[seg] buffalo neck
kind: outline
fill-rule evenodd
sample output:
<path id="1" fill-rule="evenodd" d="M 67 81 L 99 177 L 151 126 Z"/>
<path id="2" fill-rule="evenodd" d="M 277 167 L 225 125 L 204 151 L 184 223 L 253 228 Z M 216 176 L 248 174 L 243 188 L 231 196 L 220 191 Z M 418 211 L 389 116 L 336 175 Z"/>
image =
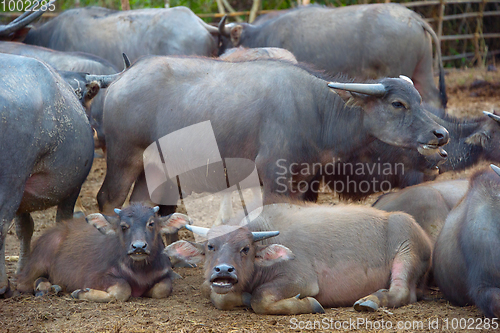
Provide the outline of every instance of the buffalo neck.
<path id="1" fill-rule="evenodd" d="M 336 158 L 345 158 L 354 151 L 363 147 L 376 138 L 369 134 L 363 126 L 363 119 L 364 115 L 363 111 L 360 107 L 352 106 L 347 106 L 343 100 L 339 96 L 329 90 L 324 99 L 325 103 L 322 114 L 322 126 L 321 131 L 322 149 L 325 151 L 331 151 Z"/>

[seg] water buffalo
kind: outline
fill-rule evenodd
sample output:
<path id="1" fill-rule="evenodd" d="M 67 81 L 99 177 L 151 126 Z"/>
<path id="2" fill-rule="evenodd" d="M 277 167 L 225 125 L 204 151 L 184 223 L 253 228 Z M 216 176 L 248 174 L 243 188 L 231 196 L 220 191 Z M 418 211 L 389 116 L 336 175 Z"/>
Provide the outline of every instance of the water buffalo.
<path id="1" fill-rule="evenodd" d="M 224 45 L 251 47 L 277 47 L 284 48 L 292 52 L 299 62 L 308 62 L 331 73 L 343 73 L 352 77 L 367 78 L 394 77 L 401 75 L 409 76 L 414 82 L 424 101 L 431 103 L 435 106 L 446 106 L 447 97 L 445 92 L 444 73 L 441 62 L 440 44 L 434 31 L 418 14 L 398 4 L 371 4 L 331 8 L 316 6 L 308 6 L 295 9 L 256 25 L 242 23 L 236 24 L 220 25 L 220 31 L 225 39 L 220 51 L 224 52 Z M 432 41 L 436 44 L 437 56 L 439 64 L 440 90 L 436 88 L 433 76 Z"/>
<path id="2" fill-rule="evenodd" d="M 210 121 L 222 158 L 235 157 L 255 161 L 264 187 L 264 200 L 266 195 L 275 192 L 299 198 L 302 194 L 295 190 L 299 181 L 309 182 L 315 175 L 301 177 L 300 170 L 332 160 L 332 156 L 342 157 L 377 138 L 389 144 L 415 149 L 424 152 L 434 152 L 448 141 L 448 131 L 431 120 L 421 105 L 420 96 L 411 83 L 404 79 L 387 78 L 369 84 L 328 82 L 313 75 L 299 66 L 275 60 L 261 60 L 231 63 L 207 58 L 169 57 L 150 56 L 141 59 L 129 69 L 108 89 L 104 107 L 104 129 L 108 148 L 107 173 L 98 195 L 98 201 L 101 211 L 107 212 L 122 205 L 131 186 L 143 169 L 142 159 L 144 150 L 156 140 L 168 134 L 199 122 Z"/>
<path id="3" fill-rule="evenodd" d="M 490 170 L 481 170 L 475 173 L 470 179 L 470 187 L 461 202 L 451 211 L 437 240 L 433 256 L 434 276 L 438 286 L 446 298 L 454 304 L 462 306 L 469 304 L 476 304 L 487 317 L 500 317 L 500 247 L 500 168 L 492 165 L 494 172 Z"/>
<path id="4" fill-rule="evenodd" d="M 306 195 L 310 201 L 316 201 L 318 190 L 322 182 L 324 187 L 339 194 L 342 199 L 358 201 L 374 193 L 385 192 L 395 188 L 403 188 L 421 183 L 425 181 L 434 180 L 438 174 L 450 171 L 462 171 L 482 161 L 500 162 L 500 156 L 497 148 L 500 143 L 500 117 L 494 113 L 484 112 L 486 116 L 469 119 L 461 119 L 447 115 L 443 110 L 424 105 L 425 109 L 433 114 L 433 120 L 448 130 L 450 134 L 450 142 L 446 147 L 446 154 L 438 153 L 425 156 L 409 149 L 391 146 L 379 140 L 374 140 L 363 147 L 352 152 L 351 156 L 331 161 L 316 175 L 315 185 Z"/>
<path id="5" fill-rule="evenodd" d="M 239 47 L 237 48 L 228 49 L 227 51 L 220 55 L 219 59 L 227 61 L 247 61 L 259 59 L 267 59 L 269 58 L 285 60 L 289 61 L 293 63 L 298 63 L 294 55 L 286 49 L 270 47 L 258 48 L 249 48 Z"/>
<path id="6" fill-rule="evenodd" d="M 254 211 L 249 215 L 250 223 L 245 227 L 225 225 L 209 229 L 200 227 L 186 226 L 191 230 L 208 238 L 203 244 L 179 241 L 168 246 L 165 250 L 169 256 L 194 264 L 204 260 L 205 278 L 202 290 L 217 308 L 227 310 L 244 305 L 252 308 L 256 313 L 279 314 L 322 313 L 324 307 L 351 306 L 354 302 L 354 308 L 359 311 L 376 311 L 380 306 L 397 307 L 417 301 L 417 290 L 430 266 L 431 252 L 430 242 L 423 231 L 407 213 L 388 213 L 365 206 L 300 206 L 286 203 L 263 206 L 262 213 Z M 265 243 L 257 242 L 278 235 Z"/>
<path id="7" fill-rule="evenodd" d="M 46 209 L 57 205 L 57 220 L 72 218 L 74 205 L 84 181 L 91 167 L 93 159 L 93 135 L 85 112 L 71 88 L 56 71 L 44 63 L 32 58 L 6 54 L 0 54 L 0 129 L 1 137 L 0 142 L 3 157 L 0 163 L 0 237 L 0 295 L 10 295 L 10 290 L 4 264 L 4 242 L 11 220 L 16 217 L 16 231 L 21 242 L 20 256 L 18 270 L 22 268 L 30 253 L 30 242 L 34 226 L 30 212 Z M 99 82 L 92 81 L 84 86 L 94 94 L 99 90 Z M 97 79 L 102 77 L 90 76 Z"/>
<path id="8" fill-rule="evenodd" d="M 469 181 L 460 179 L 438 182 L 430 182 L 408 187 L 397 192 L 393 192 L 385 194 L 379 197 L 372 207 L 390 212 L 402 211 L 413 216 L 416 221 L 424 230 L 434 245 L 449 213 L 465 194 L 469 186 Z"/>
<path id="9" fill-rule="evenodd" d="M 22 292 L 35 292 L 39 295 L 49 292 L 53 283 L 66 291 L 72 292 L 73 298 L 99 302 L 107 302 L 115 300 L 125 301 L 132 297 L 143 296 L 157 298 L 164 298 L 169 296 L 172 290 L 172 278 L 177 275 L 172 271 L 170 260 L 163 252 L 164 246 L 160 235 L 173 232 L 190 221 L 189 217 L 177 213 L 165 218 L 156 217 L 158 207 L 152 208 L 140 205 L 133 205 L 121 210 L 117 210 L 118 217 L 99 214 L 92 214 L 83 219 L 60 223 L 53 228 L 46 231 L 34 244 L 32 256 L 19 276 L 18 290 Z"/>
<path id="10" fill-rule="evenodd" d="M 117 51 L 126 53 L 133 62 L 143 55 L 190 55 L 211 56 L 216 54 L 217 48 L 216 38 L 210 34 L 218 36 L 218 29 L 205 23 L 188 8 L 179 6 L 167 9 L 161 8 L 120 11 L 97 7 L 78 8 L 65 11 L 55 18 L 36 29 L 32 29 L 28 34 L 24 42 L 29 44 L 42 46 L 61 51 L 80 51 L 97 55 L 109 61 L 118 68 L 123 69 L 122 59 Z"/>

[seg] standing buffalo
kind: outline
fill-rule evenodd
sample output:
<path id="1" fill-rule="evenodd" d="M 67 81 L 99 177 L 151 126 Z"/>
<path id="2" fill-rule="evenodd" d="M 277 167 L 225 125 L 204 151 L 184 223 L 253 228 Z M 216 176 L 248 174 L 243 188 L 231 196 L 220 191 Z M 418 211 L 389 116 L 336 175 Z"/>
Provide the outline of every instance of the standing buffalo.
<path id="1" fill-rule="evenodd" d="M 376 311 L 380 306 L 397 307 L 417 301 L 417 290 L 430 266 L 431 252 L 430 242 L 425 234 L 409 215 L 402 213 L 388 213 L 364 206 L 300 206 L 283 203 L 265 206 L 258 217 L 255 210 L 249 215 L 250 223 L 244 227 L 225 225 L 210 229 L 188 226 L 192 231 L 209 238 L 203 245 L 180 240 L 168 246 L 166 250 L 169 256 L 194 264 L 204 260 L 205 280 L 202 288 L 205 296 L 209 297 L 217 308 L 227 310 L 244 305 L 252 308 L 256 313 L 279 314 L 322 313 L 324 307 L 351 306 L 354 302 L 354 308 L 359 311 Z M 279 235 L 263 244 L 258 241 Z"/>
<path id="2" fill-rule="evenodd" d="M 447 100 L 445 91 L 444 74 L 441 62 L 440 44 L 434 31 L 418 14 L 398 4 L 371 4 L 331 8 L 308 6 L 289 11 L 257 25 L 239 24 L 220 25 L 220 32 L 225 38 L 224 44 L 233 47 L 239 46 L 250 47 L 280 47 L 291 51 L 300 62 L 306 62 L 331 73 L 343 73 L 353 77 L 366 78 L 395 77 L 403 75 L 410 77 L 424 100 L 437 106 L 445 106 Z M 432 40 L 436 43 L 437 55 L 440 66 L 440 92 L 435 86 L 432 67 Z"/>
<path id="3" fill-rule="evenodd" d="M 482 170 L 473 175 L 470 179 L 470 186 L 464 198 L 450 213 L 442 230 L 437 240 L 433 256 L 434 276 L 438 286 L 446 298 L 455 304 L 462 306 L 469 304 L 476 304 L 487 317 L 500 318 L 500 180 L 500 168 L 492 165 L 493 171 Z"/>
<path id="4" fill-rule="evenodd" d="M 217 42 L 213 35 L 218 35 L 218 29 L 205 23 L 189 9 L 185 7 L 177 7 L 166 9 L 159 8 L 123 11 L 116 11 L 98 7 L 87 7 L 68 10 L 36 29 L 32 29 L 28 34 L 24 42 L 29 44 L 42 46 L 61 51 L 80 51 L 97 55 L 109 61 L 118 68 L 123 68 L 122 60 L 119 52 L 125 52 L 133 62 L 143 55 L 190 55 L 211 56 L 217 53 Z"/>
<path id="5" fill-rule="evenodd" d="M 163 253 L 164 246 L 160 235 L 171 233 L 187 223 L 191 223 L 189 217 L 177 213 L 165 218 L 156 217 L 158 207 L 152 208 L 139 205 L 133 205 L 121 210 L 116 210 L 118 217 L 99 214 L 92 214 L 86 217 L 86 222 L 82 219 L 60 223 L 43 234 L 35 243 L 32 256 L 19 276 L 18 290 L 22 292 L 35 292 L 39 295 L 46 293 L 50 290 L 53 283 L 63 290 L 71 291 L 74 298 L 98 302 L 107 302 L 115 300 L 125 301 L 132 297 L 143 296 L 157 298 L 164 298 L 169 296 L 172 290 L 172 278 L 177 275 L 172 271 L 169 257 Z"/>
<path id="6" fill-rule="evenodd" d="M 132 184 L 143 170 L 143 152 L 151 143 L 168 134 L 199 122 L 210 120 L 222 158 L 234 157 L 254 160 L 264 187 L 264 199 L 273 191 L 295 197 L 303 196 L 297 187 L 311 181 L 315 174 L 302 175 L 301 170 L 320 166 L 334 157 L 343 157 L 377 138 L 389 144 L 432 153 L 449 140 L 447 131 L 430 119 L 426 111 L 422 108 L 420 96 L 411 83 L 404 79 L 386 78 L 370 84 L 328 82 L 293 64 L 274 60 L 262 60 L 232 63 L 205 58 L 163 57 L 150 56 L 142 59 L 129 69 L 108 89 L 104 109 L 104 128 L 108 148 L 107 173 L 98 195 L 100 211 L 108 212 L 122 205 Z M 339 94 L 350 102 L 345 103 Z"/>
<path id="7" fill-rule="evenodd" d="M 30 212 L 46 209 L 58 205 L 56 221 L 72 218 L 74 204 L 79 194 L 81 186 L 91 168 L 94 150 L 92 132 L 86 115 L 72 89 L 56 71 L 49 66 L 33 58 L 6 54 L 0 54 L 0 145 L 2 149 L 2 158 L 0 162 L 0 256 L 0 295 L 10 295 L 10 290 L 4 264 L 4 241 L 11 221 L 16 216 L 16 231 L 21 242 L 21 247 L 18 271 L 23 267 L 30 253 L 30 243 L 34 225 Z M 87 76 L 86 80 L 93 81 L 85 84 L 87 98 L 92 98 L 99 89 L 99 81 L 104 82 L 106 77 L 96 76 Z"/>

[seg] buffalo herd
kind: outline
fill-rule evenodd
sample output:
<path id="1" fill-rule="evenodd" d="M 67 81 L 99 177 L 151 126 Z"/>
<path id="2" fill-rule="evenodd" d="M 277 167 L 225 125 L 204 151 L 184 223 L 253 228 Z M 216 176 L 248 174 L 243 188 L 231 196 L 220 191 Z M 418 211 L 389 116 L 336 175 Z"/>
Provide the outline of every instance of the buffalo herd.
<path id="1" fill-rule="evenodd" d="M 186 7 L 118 11 L 97 7 L 70 9 L 38 27 L 30 26 L 44 11 L 27 13 L 0 29 L 0 214 L 0 297 L 9 297 L 18 292 L 40 296 L 52 292 L 69 292 L 73 298 L 99 302 L 125 301 L 132 297 L 168 298 L 177 275 L 171 264 L 204 265 L 202 292 L 218 309 L 227 310 L 244 305 L 261 314 L 323 313 L 326 307 L 353 306 L 358 312 L 403 306 L 421 299 L 430 285 L 437 285 L 447 300 L 457 305 L 475 304 L 488 317 L 500 317 L 500 169 L 493 164 L 467 179 L 433 182 L 438 173 L 463 170 L 485 160 L 500 164 L 500 115 L 489 112 L 478 118 L 463 120 L 448 115 L 440 46 L 435 32 L 418 14 L 397 4 L 375 4 L 330 8 L 311 5 L 261 17 L 253 24 L 220 22 L 218 27 L 207 24 Z M 210 228 L 196 226 L 197 221 L 150 197 L 143 158 L 167 136 L 206 121 L 211 125 L 221 160 L 243 159 L 254 164 L 260 182 L 264 207 L 246 211 L 243 218 L 227 214 Z M 97 197 L 100 212 L 73 219 L 74 204 L 92 165 L 96 148 L 101 148 L 106 159 L 106 176 Z M 342 198 L 353 201 L 398 187 L 403 190 L 383 194 L 371 207 L 354 203 L 331 206 L 315 204 L 321 186 L 329 187 Z M 20 242 L 20 254 L 14 285 L 9 281 L 5 267 L 5 237 L 13 222 Z M 31 244 L 35 222 L 29 213 L 57 206 L 56 225 Z M 183 240 L 165 242 L 162 237 L 174 235 L 182 227 L 206 239 L 202 244 Z M 160 156 L 163 165 L 180 160 L 181 146 Z M 432 44 L 435 44 L 440 89 L 434 85 Z M 180 182 L 174 185 L 181 199 L 189 194 Z M 133 187 L 130 205 L 121 209 Z M 360 184 L 371 185 L 359 192 Z"/>

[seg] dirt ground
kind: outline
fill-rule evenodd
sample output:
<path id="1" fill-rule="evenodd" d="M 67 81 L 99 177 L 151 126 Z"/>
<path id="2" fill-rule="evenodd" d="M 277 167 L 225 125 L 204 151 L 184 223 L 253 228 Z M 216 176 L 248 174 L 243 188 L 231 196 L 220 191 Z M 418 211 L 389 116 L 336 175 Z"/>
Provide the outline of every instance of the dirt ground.
<path id="1" fill-rule="evenodd" d="M 184 278 L 175 281 L 172 295 L 168 299 L 158 300 L 137 297 L 122 303 L 98 304 L 73 300 L 67 295 L 36 298 L 32 296 L 23 295 L 0 301 L 0 332 L 209 332 L 259 332 L 304 331 L 314 327 L 321 331 L 339 331 L 346 330 L 392 332 L 397 331 L 407 332 L 439 330 L 444 331 L 484 331 L 483 316 L 474 306 L 456 307 L 449 304 L 437 290 L 430 290 L 426 300 L 396 309 L 383 309 L 373 313 L 356 313 L 352 307 L 327 309 L 325 314 L 290 316 L 275 316 L 257 315 L 250 310 L 241 308 L 233 311 L 220 311 L 213 307 L 209 300 L 202 298 L 199 288 L 203 280 L 201 268 L 180 268 L 175 270 Z M 446 77 L 449 99 L 449 112 L 454 115 L 468 117 L 481 116 L 481 110 L 492 111 L 500 108 L 500 71 L 492 72 L 476 69 L 463 70 L 450 70 Z M 97 158 L 81 193 L 81 200 L 88 213 L 97 212 L 96 196 L 105 175 L 105 160 Z M 35 222 L 35 237 L 55 223 L 55 208 L 33 214 Z M 6 242 L 6 256 L 18 255 L 19 246 L 12 227 Z M 468 170 L 461 173 L 449 173 L 441 175 L 439 180 L 465 177 L 473 171 Z M 333 204 L 339 201 L 333 194 L 323 194 L 320 198 L 320 204 Z M 15 262 L 8 262 L 7 267 L 9 278 L 14 282 Z M 377 196 L 371 196 L 364 204 L 370 205 Z M 187 231 L 183 231 L 183 237 L 188 237 Z"/>

